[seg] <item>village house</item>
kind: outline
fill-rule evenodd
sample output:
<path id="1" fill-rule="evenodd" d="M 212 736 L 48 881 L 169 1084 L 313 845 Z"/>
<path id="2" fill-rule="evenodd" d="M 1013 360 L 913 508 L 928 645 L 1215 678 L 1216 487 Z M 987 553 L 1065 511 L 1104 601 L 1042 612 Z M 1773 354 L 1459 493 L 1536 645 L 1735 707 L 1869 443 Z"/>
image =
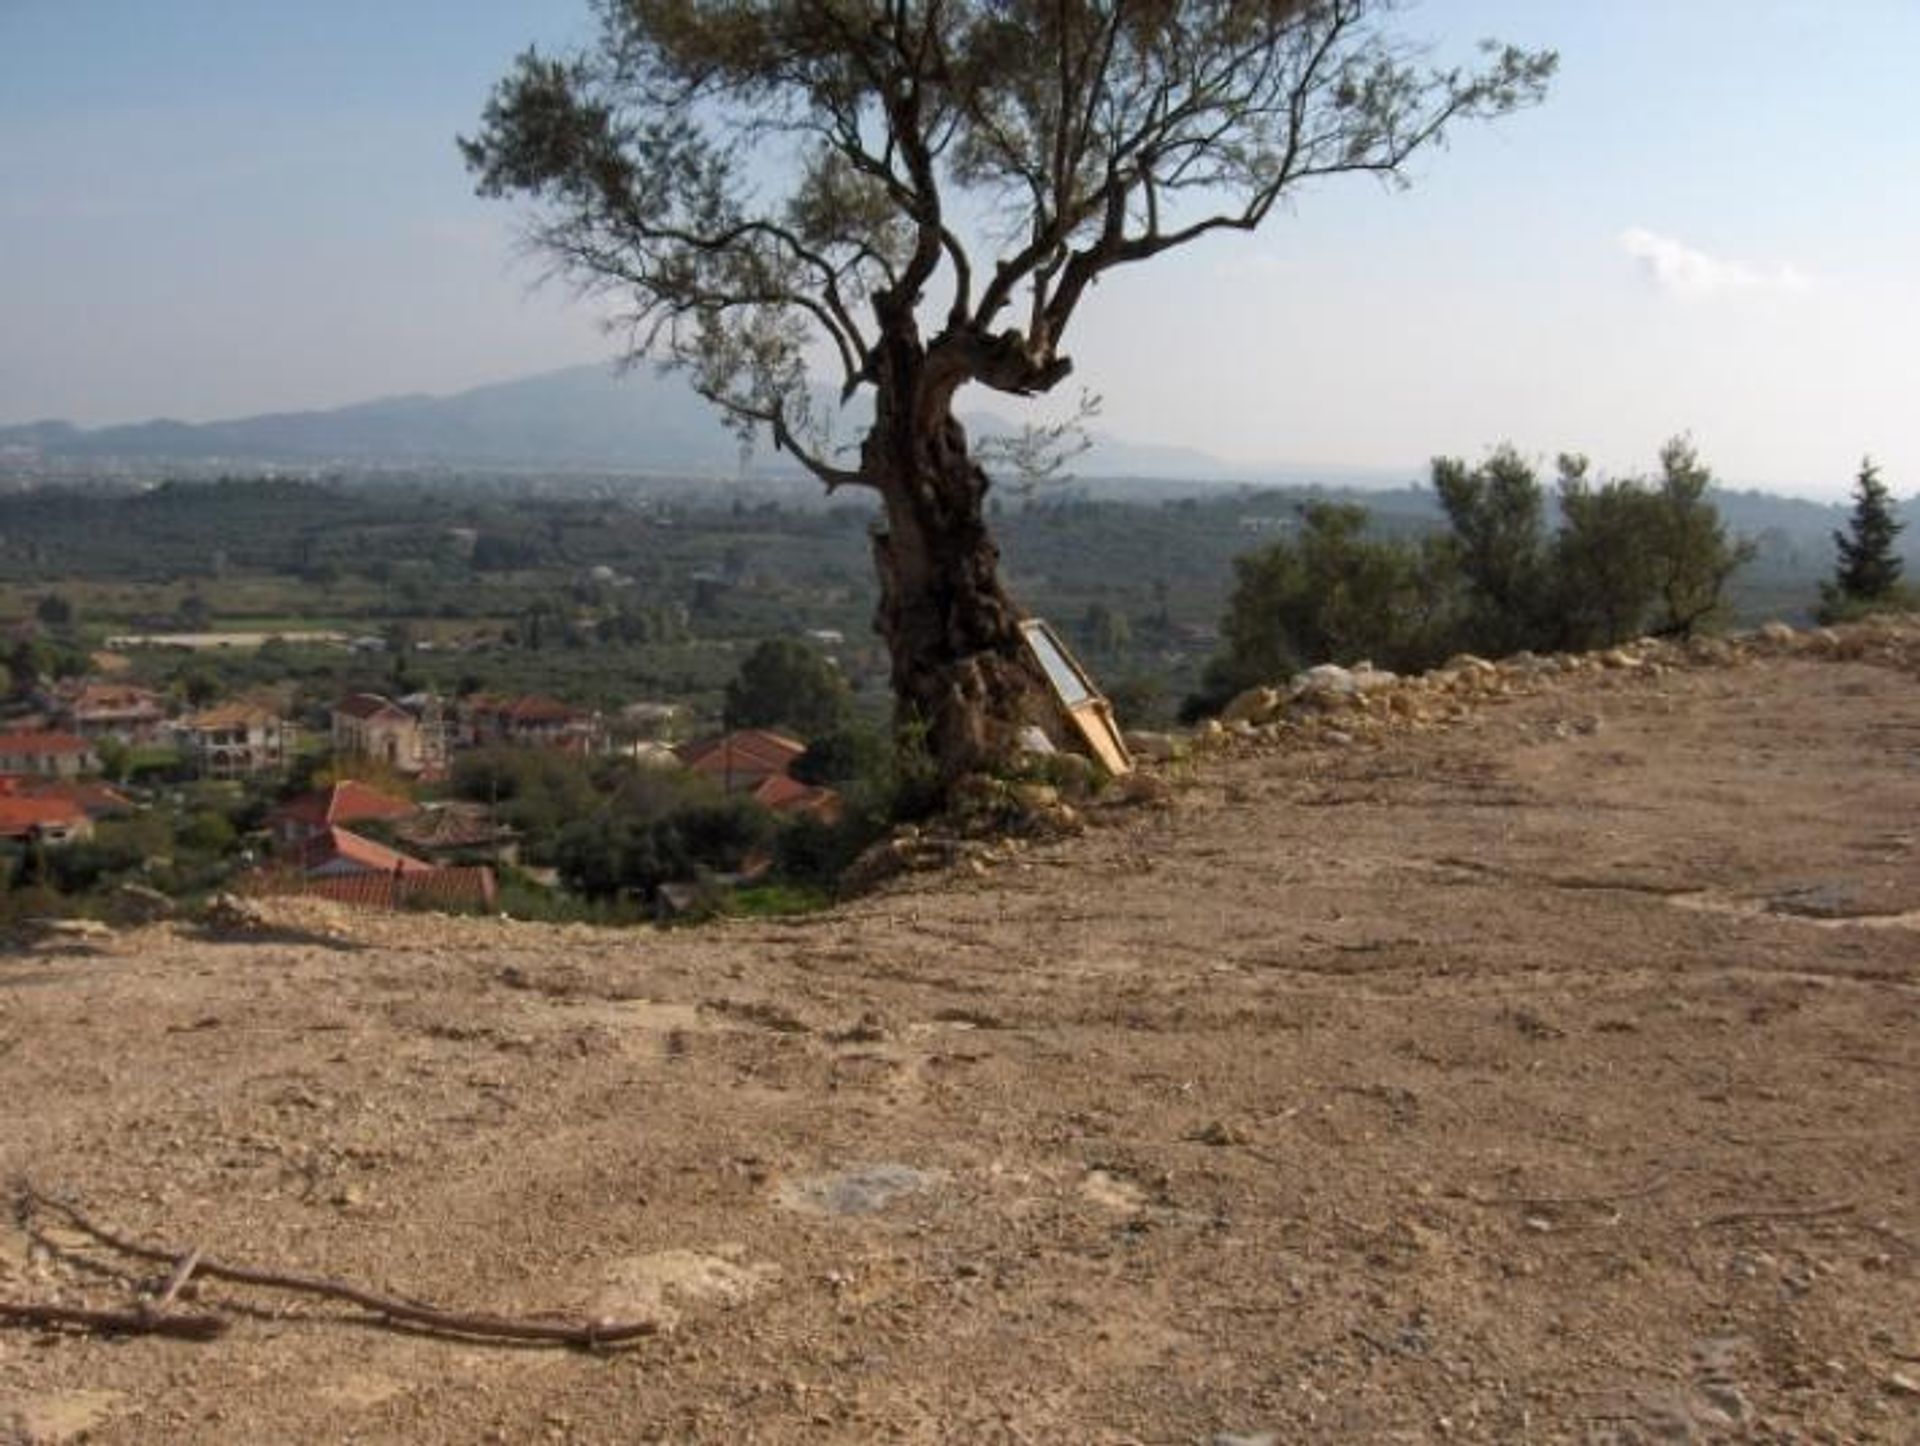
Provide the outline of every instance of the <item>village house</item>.
<path id="1" fill-rule="evenodd" d="M 35 774 L 43 777 L 68 778 L 99 771 L 100 763 L 92 744 L 87 740 L 68 733 L 32 730 L 0 732 L 0 773 Z"/>
<path id="2" fill-rule="evenodd" d="M 713 778 L 728 792 L 750 791 L 770 776 L 786 776 L 792 763 L 806 751 L 806 744 L 787 735 L 768 729 L 743 729 L 686 743 L 675 750 L 682 763 L 691 771 Z"/>
<path id="3" fill-rule="evenodd" d="M 134 801 L 110 785 L 98 779 L 78 780 L 23 774 L 0 774 L 0 798 L 11 797 L 53 800 L 81 811 L 91 820 L 127 816 L 135 811 Z"/>
<path id="4" fill-rule="evenodd" d="M 269 811 L 266 819 L 275 858 L 236 882 L 244 893 L 317 897 L 356 907 L 391 909 L 410 907 L 493 910 L 497 903 L 497 881 L 491 867 L 446 867 L 363 835 L 347 825 L 380 825 L 398 828 L 422 813 L 414 803 L 353 780 L 342 780 L 289 799 Z"/>
<path id="5" fill-rule="evenodd" d="M 313 823 L 313 815 L 369 817 L 373 810 L 392 818 L 391 806 L 413 807 L 352 783 L 323 792 L 333 798 L 316 808 L 322 794 L 308 795 L 279 811 L 274 823 L 276 839 L 291 838 L 274 863 L 252 871 L 236 883 L 243 893 L 317 897 L 352 906 L 387 909 L 414 907 L 493 910 L 498 902 L 497 878 L 488 866 L 444 866 L 428 862 L 333 823 Z"/>
<path id="6" fill-rule="evenodd" d="M 398 701 L 373 693 L 355 693 L 343 699 L 331 709 L 331 745 L 336 756 L 366 758 L 406 775 L 433 778 L 444 776 L 447 763 L 447 735 L 439 699 L 425 694 Z"/>
<path id="7" fill-rule="evenodd" d="M 790 767 L 806 750 L 806 745 L 789 736 L 767 729 L 745 729 L 683 745 L 674 751 L 687 769 L 715 780 L 729 794 L 744 793 L 773 812 L 785 815 L 806 814 L 831 822 L 841 815 L 841 799 L 834 790 L 805 783 L 792 777 Z"/>
<path id="8" fill-rule="evenodd" d="M 355 865 L 373 863 L 378 846 L 363 840 L 344 844 L 345 851 L 315 851 L 323 866 L 320 872 L 305 873 L 285 866 L 255 870 L 235 881 L 239 892 L 260 896 L 291 896 L 323 899 L 352 907 L 382 909 L 423 908 L 446 910 L 493 912 L 498 906 L 498 880 L 492 868 L 484 866 L 374 868 Z"/>
<path id="9" fill-rule="evenodd" d="M 221 705 L 184 718 L 177 726 L 182 751 L 195 772 L 205 778 L 227 780 L 284 771 L 292 756 L 296 732 L 294 725 L 267 708 L 243 701 Z"/>
<path id="10" fill-rule="evenodd" d="M 432 865 L 343 828 L 327 827 L 310 836 L 298 847 L 297 860 L 302 873 L 310 879 L 360 874 L 405 875 L 433 872 Z"/>
<path id="11" fill-rule="evenodd" d="M 126 684 L 84 680 L 58 685 L 47 699 L 49 713 L 64 730 L 86 739 L 112 738 L 129 745 L 154 741 L 169 715 L 164 698 L 150 690 Z"/>
<path id="12" fill-rule="evenodd" d="M 320 789 L 309 791 L 275 806 L 267 815 L 267 825 L 278 852 L 294 852 L 331 831 L 340 831 L 354 824 L 397 822 L 411 817 L 419 811 L 411 801 L 393 796 L 352 780 L 342 780 Z"/>
<path id="13" fill-rule="evenodd" d="M 83 841 L 93 836 L 93 820 L 76 801 L 53 794 L 43 795 L 0 793 L 0 843 L 27 845 L 37 842 L 52 845 Z"/>
<path id="14" fill-rule="evenodd" d="M 580 754 L 601 752 L 606 738 L 601 716 L 548 697 L 533 695 L 510 697 L 476 694 L 463 701 L 459 708 L 461 741 L 471 748 L 505 744 L 535 747 Z"/>
<path id="15" fill-rule="evenodd" d="M 420 856 L 440 864 L 496 862 L 512 864 L 518 859 L 518 835 L 514 830 L 496 822 L 486 804 L 460 802 L 434 803 L 392 826 L 394 840 Z"/>

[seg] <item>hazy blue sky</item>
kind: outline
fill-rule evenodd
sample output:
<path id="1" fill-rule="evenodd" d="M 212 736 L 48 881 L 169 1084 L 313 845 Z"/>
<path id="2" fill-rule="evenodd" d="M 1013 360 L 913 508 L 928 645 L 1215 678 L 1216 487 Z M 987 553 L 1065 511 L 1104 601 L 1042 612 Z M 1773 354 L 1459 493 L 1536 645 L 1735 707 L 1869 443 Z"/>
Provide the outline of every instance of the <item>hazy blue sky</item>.
<path id="1" fill-rule="evenodd" d="M 1862 452 L 1873 452 L 1900 494 L 1920 490 L 1920 136 L 1910 67 L 1920 54 L 1920 5 L 1910 0 L 1428 0 L 1409 9 L 1407 28 L 1452 43 L 1493 36 L 1561 50 L 1563 71 L 1545 108 L 1457 135 L 1451 149 L 1422 161 L 1413 191 L 1391 194 L 1361 180 L 1312 192 L 1255 238 L 1226 238 L 1104 283 L 1077 319 L 1078 378 L 1105 396 L 1104 428 L 1135 439 L 1190 443 L 1234 459 L 1406 466 L 1439 452 L 1473 455 L 1507 437 L 1533 453 L 1582 448 L 1613 472 L 1648 469 L 1663 437 L 1688 429 L 1723 479 L 1813 494 L 1844 492 Z M 473 127 L 489 86 L 519 48 L 585 34 L 578 0 L 0 0 L 0 423 L 59 416 L 89 424 L 165 415 L 195 420 L 463 387 L 608 355 L 593 312 L 516 255 L 510 208 L 473 198 L 452 137 Z"/>

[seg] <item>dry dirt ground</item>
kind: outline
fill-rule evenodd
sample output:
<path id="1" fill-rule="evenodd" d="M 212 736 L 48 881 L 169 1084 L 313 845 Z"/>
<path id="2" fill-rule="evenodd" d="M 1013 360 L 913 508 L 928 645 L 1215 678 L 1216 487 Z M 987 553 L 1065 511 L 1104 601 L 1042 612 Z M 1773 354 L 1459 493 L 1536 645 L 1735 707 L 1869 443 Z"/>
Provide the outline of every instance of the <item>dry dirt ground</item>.
<path id="1" fill-rule="evenodd" d="M 1033 847 L 987 872 L 914 877 L 825 916 L 659 934 L 366 916 L 241 940 L 164 927 L 0 959 L 0 1163 L 132 1236 L 221 1260 L 326 1274 L 464 1309 L 655 1319 L 661 1333 L 619 1350 L 506 1348 L 406 1334 L 329 1303 L 210 1282 L 185 1307 L 232 1313 L 234 1329 L 211 1344 L 0 1329 L 0 1441 L 1026 1443 L 1920 1441 L 1920 647 L 1880 664 L 1779 657 L 1670 673 L 1586 675 L 1432 732 L 1243 752 L 1201 763 L 1168 808 L 1112 809 L 1081 837 Z M 22 1223 L 0 1221 L 0 1299 L 123 1305 L 154 1274 L 42 1214 Z"/>

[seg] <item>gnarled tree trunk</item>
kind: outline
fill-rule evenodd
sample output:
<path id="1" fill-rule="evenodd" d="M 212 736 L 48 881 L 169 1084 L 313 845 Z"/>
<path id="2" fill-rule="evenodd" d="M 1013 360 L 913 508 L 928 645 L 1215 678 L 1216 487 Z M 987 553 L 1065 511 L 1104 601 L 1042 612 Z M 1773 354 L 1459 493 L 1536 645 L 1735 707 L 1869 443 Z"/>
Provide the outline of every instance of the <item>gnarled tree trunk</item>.
<path id="1" fill-rule="evenodd" d="M 918 356 L 906 356 L 879 380 L 875 424 L 864 445 L 863 470 L 881 491 L 885 512 L 872 541 L 881 594 L 875 625 L 889 648 L 899 725 L 923 729 L 927 747 L 944 782 L 1004 763 L 1014 752 L 1022 725 L 1053 721 L 1053 699 L 1018 630 L 1022 615 L 998 578 L 998 549 L 984 520 L 987 475 L 969 453 L 964 430 L 951 412 L 954 383 L 940 381 Z"/>

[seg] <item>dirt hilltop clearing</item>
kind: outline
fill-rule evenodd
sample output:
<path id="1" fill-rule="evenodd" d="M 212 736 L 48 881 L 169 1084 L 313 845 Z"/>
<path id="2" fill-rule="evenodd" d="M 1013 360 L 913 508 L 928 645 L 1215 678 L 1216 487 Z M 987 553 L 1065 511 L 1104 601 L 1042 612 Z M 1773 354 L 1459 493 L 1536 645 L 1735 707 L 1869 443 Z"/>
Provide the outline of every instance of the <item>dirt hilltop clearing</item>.
<path id="1" fill-rule="evenodd" d="M 308 911 L 245 938 L 171 927 L 43 944 L 0 960 L 0 1166 L 129 1238 L 220 1262 L 327 1276 L 460 1311 L 655 1322 L 658 1332 L 615 1350 L 502 1346 L 405 1331 L 336 1301 L 196 1278 L 168 1309 L 231 1319 L 214 1342 L 0 1328 L 0 1442 L 1098 1443 L 1920 1441 L 1920 628 L 1881 628 L 1816 643 L 1775 636 L 1681 666 L 1594 667 L 1473 705 L 1448 724 L 1250 738 L 1171 771 L 1173 802 L 1095 807 L 1082 835 L 895 882 L 824 916 L 658 934 Z M 169 1270 L 113 1251 L 52 1210 L 9 1208 L 0 1228 L 0 1299 L 127 1310 Z"/>

